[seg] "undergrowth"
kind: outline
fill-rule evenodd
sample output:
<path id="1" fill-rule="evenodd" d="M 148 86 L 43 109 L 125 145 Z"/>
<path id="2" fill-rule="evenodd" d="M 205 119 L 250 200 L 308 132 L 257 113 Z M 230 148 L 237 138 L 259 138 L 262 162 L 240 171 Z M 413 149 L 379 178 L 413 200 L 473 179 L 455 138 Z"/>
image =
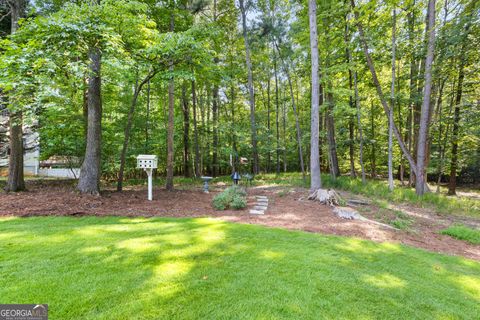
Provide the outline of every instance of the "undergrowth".
<path id="1" fill-rule="evenodd" d="M 224 210 L 229 208 L 234 209 L 242 209 L 246 207 L 247 203 L 246 197 L 247 193 L 242 187 L 236 186 L 231 186 L 215 196 L 212 202 L 214 208 L 218 210 Z"/>
<path id="2" fill-rule="evenodd" d="M 442 234 L 448 235 L 457 239 L 464 240 L 473 244 L 480 244 L 480 230 L 471 228 L 464 225 L 461 225 L 457 224 L 459 225 L 455 225 L 448 227 L 448 228 L 441 231 L 441 235 Z"/>

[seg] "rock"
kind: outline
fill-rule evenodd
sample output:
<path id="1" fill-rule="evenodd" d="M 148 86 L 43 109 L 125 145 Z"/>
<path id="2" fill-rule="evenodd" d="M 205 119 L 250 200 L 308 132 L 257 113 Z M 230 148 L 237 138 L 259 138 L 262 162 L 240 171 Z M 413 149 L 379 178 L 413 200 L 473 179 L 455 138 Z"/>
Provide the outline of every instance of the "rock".
<path id="1" fill-rule="evenodd" d="M 341 218 L 345 219 L 356 220 L 361 220 L 363 217 L 355 210 L 351 208 L 347 207 L 335 207 L 333 210 L 335 214 Z"/>
<path id="2" fill-rule="evenodd" d="M 397 230 L 399 230 L 391 226 L 374 220 L 368 219 L 359 214 L 355 209 L 347 207 L 335 207 L 333 210 L 335 214 L 339 217 L 344 219 L 357 220 L 363 221 L 378 225 L 388 229 Z"/>

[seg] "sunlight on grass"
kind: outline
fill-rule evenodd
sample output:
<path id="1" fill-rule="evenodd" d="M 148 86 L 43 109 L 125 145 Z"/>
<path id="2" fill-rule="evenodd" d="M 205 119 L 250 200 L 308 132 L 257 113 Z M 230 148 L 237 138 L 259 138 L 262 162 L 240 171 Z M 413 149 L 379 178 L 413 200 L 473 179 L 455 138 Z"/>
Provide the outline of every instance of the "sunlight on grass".
<path id="1" fill-rule="evenodd" d="M 360 239 L 354 238 L 345 238 L 341 243 L 336 245 L 339 249 L 359 253 L 379 253 L 383 252 L 394 253 L 401 253 L 402 249 L 401 245 L 393 243 L 383 242 L 385 243 L 377 243 L 373 244 Z"/>
<path id="2" fill-rule="evenodd" d="M 453 281 L 456 282 L 459 287 L 464 291 L 468 293 L 475 299 L 480 301 L 480 288 L 479 275 L 477 274 L 476 276 L 470 275 L 471 276 L 465 275 L 460 275 L 453 278 Z"/>
<path id="3" fill-rule="evenodd" d="M 269 259 L 273 260 L 277 259 L 282 258 L 286 255 L 285 254 L 281 252 L 277 252 L 270 250 L 264 250 L 258 254 L 265 259 Z"/>
<path id="4" fill-rule="evenodd" d="M 390 274 L 380 274 L 382 275 L 372 276 L 365 276 L 363 280 L 365 281 L 365 282 L 380 288 L 385 288 L 389 289 L 402 288 L 406 286 L 406 283 L 402 280 L 401 279 Z"/>
<path id="5" fill-rule="evenodd" d="M 134 218 L 110 217 L 37 217 L 30 218 L 0 219 L 0 295 L 3 303 L 48 303 L 51 319 L 285 319 L 318 319 L 319 315 L 326 318 L 361 319 L 407 319 L 457 318 L 474 319 L 480 312 L 480 263 L 470 260 L 436 254 L 395 244 L 380 244 L 362 240 L 266 228 L 251 225 L 233 224 L 211 219 Z"/>

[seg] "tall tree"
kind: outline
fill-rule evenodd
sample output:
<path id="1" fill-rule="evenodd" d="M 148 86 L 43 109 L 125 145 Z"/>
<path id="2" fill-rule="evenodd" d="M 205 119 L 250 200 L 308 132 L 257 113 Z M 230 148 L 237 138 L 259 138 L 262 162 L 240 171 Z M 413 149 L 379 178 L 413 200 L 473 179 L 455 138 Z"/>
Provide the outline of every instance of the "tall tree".
<path id="1" fill-rule="evenodd" d="M 193 80 L 191 81 L 192 101 L 193 119 L 194 133 L 194 140 L 195 154 L 194 165 L 195 177 L 199 177 L 201 176 L 200 153 L 199 138 L 198 134 L 197 115 L 197 107 L 196 86 L 196 82 L 197 81 Z"/>
<path id="2" fill-rule="evenodd" d="M 365 184 L 366 182 L 366 178 L 364 165 L 363 148 L 363 129 L 361 121 L 361 116 L 360 101 L 358 89 L 358 85 L 357 72 L 355 71 L 353 75 L 354 79 L 355 104 L 356 108 L 357 116 L 357 123 L 360 143 L 359 150 L 359 157 L 361 168 L 362 183 Z"/>
<path id="3" fill-rule="evenodd" d="M 166 188 L 169 191 L 173 191 L 174 187 L 173 179 L 174 175 L 174 114 L 174 79 L 173 74 L 174 68 L 173 59 L 172 59 L 169 66 L 170 76 L 168 87 L 168 117 L 167 140 L 167 165 Z M 170 22 L 170 32 L 173 32 L 175 27 L 175 22 L 174 11 L 171 7 Z"/>
<path id="4" fill-rule="evenodd" d="M 316 0 L 308 0 L 309 12 L 310 41 L 311 55 L 311 88 L 312 92 L 311 101 L 311 125 L 310 160 L 311 180 L 310 191 L 314 191 L 321 188 L 320 164 L 319 157 L 319 72 L 318 68 L 319 63 L 318 50 L 317 24 L 316 17 Z"/>
<path id="5" fill-rule="evenodd" d="M 451 148 L 450 178 L 448 188 L 448 195 L 456 195 L 456 184 L 458 160 L 458 148 L 460 115 L 463 90 L 463 86 L 465 75 L 466 53 L 466 48 L 468 44 L 468 36 L 471 25 L 471 18 L 475 10 L 470 7 L 475 7 L 475 0 L 468 4 L 470 5 L 466 8 L 471 10 L 467 17 L 467 19 L 462 36 L 461 48 L 459 54 L 459 61 L 458 72 L 457 87 L 455 95 L 455 103 L 453 124 Z"/>
<path id="6" fill-rule="evenodd" d="M 351 5 L 354 11 L 355 21 L 356 19 L 359 34 L 359 38 L 362 46 L 362 49 L 366 58 L 367 62 L 377 94 L 379 98 L 385 113 L 388 117 L 390 108 L 384 96 L 382 88 L 378 79 L 377 72 L 370 54 L 370 52 L 363 28 L 363 24 L 361 23 L 358 10 L 356 9 L 355 0 L 351 0 Z M 412 156 L 407 148 L 399 131 L 394 122 L 393 125 L 393 132 L 403 153 L 405 157 L 408 161 L 410 165 L 413 172 L 415 173 L 417 166 Z"/>
<path id="7" fill-rule="evenodd" d="M 24 174 L 24 157 L 23 134 L 23 115 L 21 110 L 15 110 L 10 113 L 9 124 L 9 173 L 7 183 L 5 189 L 7 191 L 17 192 L 25 189 Z M 10 9 L 11 21 L 11 32 L 12 34 L 16 32 L 18 28 L 18 21 L 25 16 L 27 1 L 25 0 L 8 0 L 7 3 Z"/>
<path id="8" fill-rule="evenodd" d="M 257 132 L 255 116 L 255 101 L 253 79 L 252 65 L 251 60 L 250 53 L 250 49 L 247 31 L 247 20 L 246 11 L 244 3 L 244 0 L 239 0 L 239 2 L 242 20 L 242 32 L 245 44 L 246 62 L 248 74 L 248 89 L 249 93 L 250 115 L 251 136 L 252 146 L 253 168 L 253 173 L 256 174 L 259 172 L 259 159 L 257 145 Z"/>
<path id="9" fill-rule="evenodd" d="M 423 101 L 421 109 L 420 122 L 417 149 L 417 161 L 416 180 L 415 187 L 417 195 L 422 195 L 428 190 L 427 188 L 425 174 L 426 174 L 425 165 L 427 147 L 428 131 L 430 116 L 430 106 L 432 82 L 432 67 L 434 58 L 435 38 L 435 0 L 429 0 L 427 13 L 428 17 L 428 23 L 427 27 L 428 33 L 428 39 L 426 60 L 425 69 L 425 79 Z"/>
<path id="10" fill-rule="evenodd" d="M 190 142 L 189 138 L 190 124 L 190 110 L 188 101 L 187 96 L 187 92 L 186 83 L 184 82 L 182 86 L 182 99 L 183 109 L 182 107 L 183 115 L 183 130 L 184 128 L 183 137 L 183 142 L 184 150 L 183 155 L 184 175 L 187 179 L 191 176 L 190 163 L 190 157 L 189 146 Z"/>
<path id="11" fill-rule="evenodd" d="M 88 78 L 87 101 L 88 118 L 87 125 L 87 138 L 85 155 L 81 170 L 77 188 L 82 193 L 99 195 L 100 189 L 101 167 L 102 118 L 101 76 L 101 69 L 102 53 L 97 40 L 96 42 L 94 39 L 90 45 L 88 57 L 90 61 Z M 100 0 L 96 0 L 91 3 L 92 6 L 100 5 Z"/>
<path id="12" fill-rule="evenodd" d="M 392 18 L 392 75 L 391 88 L 391 103 L 389 111 L 389 118 L 388 141 L 388 180 L 389 190 L 392 191 L 394 190 L 393 172 L 393 136 L 393 117 L 395 102 L 395 81 L 396 47 L 396 8 L 394 8 Z"/>
<path id="13" fill-rule="evenodd" d="M 148 83 L 153 77 L 157 72 L 153 69 L 140 83 L 138 77 L 138 70 L 137 72 L 135 84 L 134 88 L 134 92 L 127 117 L 127 123 L 125 127 L 123 143 L 122 149 L 120 157 L 120 165 L 117 182 L 117 191 L 122 191 L 123 187 L 123 182 L 126 156 L 128 148 L 135 111 L 139 95 L 144 85 Z"/>

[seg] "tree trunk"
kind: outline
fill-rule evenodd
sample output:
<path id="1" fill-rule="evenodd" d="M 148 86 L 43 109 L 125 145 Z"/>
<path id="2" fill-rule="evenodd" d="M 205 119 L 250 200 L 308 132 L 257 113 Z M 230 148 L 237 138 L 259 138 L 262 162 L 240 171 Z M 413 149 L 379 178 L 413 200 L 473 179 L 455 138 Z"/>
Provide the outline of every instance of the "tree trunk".
<path id="1" fill-rule="evenodd" d="M 288 167 L 287 160 L 287 152 L 286 127 L 286 110 L 285 97 L 283 96 L 282 108 L 283 118 L 282 116 L 283 124 L 282 122 L 283 128 L 283 162 L 284 172 L 287 172 Z M 283 90 L 284 95 L 285 94 L 285 90 Z"/>
<path id="2" fill-rule="evenodd" d="M 280 110 L 279 105 L 279 92 L 278 83 L 277 64 L 276 57 L 275 53 L 272 54 L 274 55 L 273 62 L 274 66 L 275 86 L 275 99 L 276 117 L 275 122 L 276 120 L 276 174 L 278 175 L 280 172 L 280 141 L 279 120 L 279 114 Z"/>
<path id="3" fill-rule="evenodd" d="M 323 132 L 326 127 L 325 124 L 325 119 L 324 114 L 321 110 L 321 106 L 325 105 L 324 104 L 324 95 L 322 83 L 320 81 L 319 86 L 319 112 L 320 110 L 319 119 L 319 132 Z M 322 146 L 323 148 L 324 142 L 323 135 L 319 135 L 319 152 L 320 170 L 322 170 L 322 165 L 324 169 L 328 166 L 324 164 L 324 158 L 323 151 Z"/>
<path id="4" fill-rule="evenodd" d="M 406 127 L 407 132 L 406 135 L 406 141 L 409 152 L 411 153 L 414 142 L 414 135 L 415 127 L 413 122 L 414 120 L 414 115 L 417 103 L 416 91 L 417 87 L 417 76 L 418 70 L 415 52 L 415 19 L 414 8 L 407 14 L 408 28 L 408 34 L 409 44 L 411 48 L 412 52 L 410 63 L 409 96 L 409 107 L 408 111 Z M 409 182 L 409 186 L 413 186 L 413 181 L 414 173 L 410 165 Z M 411 5 L 414 6 L 414 3 Z"/>
<path id="5" fill-rule="evenodd" d="M 267 157 L 267 162 L 266 173 L 270 172 L 271 164 L 271 157 L 270 148 L 271 144 L 270 137 L 270 128 L 271 130 L 270 123 L 270 110 L 271 112 L 270 104 L 271 100 L 270 93 L 270 74 L 268 74 L 267 91 L 267 141 L 268 148 Z"/>
<path id="6" fill-rule="evenodd" d="M 456 177 L 458 162 L 458 148 L 459 132 L 460 112 L 463 90 L 463 85 L 465 74 L 465 65 L 466 63 L 465 58 L 465 53 L 466 47 L 468 43 L 468 36 L 470 29 L 472 18 L 473 12 L 476 12 L 472 8 L 469 15 L 469 19 L 465 25 L 464 29 L 462 45 L 460 51 L 460 55 L 459 70 L 457 84 L 457 91 L 455 97 L 455 106 L 453 127 L 452 138 L 452 142 L 450 172 L 450 179 L 448 189 L 448 195 L 456 195 Z M 469 6 L 475 4 L 475 2 L 471 2 Z"/>
<path id="7" fill-rule="evenodd" d="M 257 131 L 255 119 L 255 102 L 253 82 L 253 77 L 252 66 L 250 56 L 250 51 L 247 33 L 246 15 L 246 11 L 244 5 L 244 0 L 239 0 L 240 8 L 242 19 L 243 38 L 244 38 L 246 57 L 246 62 L 248 73 L 248 88 L 249 94 L 250 114 L 251 136 L 252 143 L 253 171 L 254 174 L 258 174 L 259 170 L 258 164 L 259 162 L 257 146 Z"/>
<path id="8" fill-rule="evenodd" d="M 376 141 L 375 137 L 375 133 L 374 112 L 374 103 L 372 99 L 371 106 L 371 137 L 372 142 L 371 143 L 371 160 L 370 158 L 371 166 L 371 178 L 374 179 L 376 178 L 376 154 L 375 145 Z"/>
<path id="9" fill-rule="evenodd" d="M 432 66 L 434 57 L 435 37 L 435 0 L 429 0 L 427 13 L 428 17 L 428 40 L 427 53 L 425 67 L 425 80 L 423 101 L 421 111 L 419 132 L 417 148 L 417 160 L 416 181 L 415 186 L 417 195 L 422 195 L 428 190 L 426 185 L 425 172 L 425 164 L 426 150 L 428 135 L 428 130 L 430 114 L 430 105 L 432 81 Z"/>
<path id="10" fill-rule="evenodd" d="M 348 72 L 349 88 L 350 92 L 349 97 L 349 104 L 350 108 L 355 108 L 353 96 L 352 92 L 353 90 L 353 83 L 351 65 L 350 39 L 349 32 L 349 27 L 348 16 L 345 16 L 345 31 L 344 38 L 346 49 L 346 57 L 348 68 Z M 354 129 L 354 116 L 349 116 L 349 152 L 350 170 L 350 174 L 351 178 L 355 178 L 356 174 L 354 158 L 354 144 L 355 140 Z"/>
<path id="11" fill-rule="evenodd" d="M 355 99 L 355 103 L 357 114 L 357 123 L 359 135 L 360 145 L 359 149 L 359 153 L 361 169 L 362 183 L 365 184 L 366 182 L 366 178 L 364 165 L 363 158 L 363 130 L 361 122 L 361 117 L 360 100 L 359 96 L 358 87 L 357 72 L 355 71 L 353 77 L 354 75 L 354 83 Z"/>
<path id="12" fill-rule="evenodd" d="M 392 39 L 392 70 L 391 93 L 391 103 L 389 111 L 389 119 L 388 142 L 388 180 L 389 190 L 392 191 L 394 190 L 393 172 L 393 143 L 392 139 L 393 133 L 393 124 L 394 122 L 393 117 L 395 102 L 395 68 L 396 58 L 395 54 L 396 44 L 396 10 L 394 7 L 393 12 L 393 16 Z"/>
<path id="13" fill-rule="evenodd" d="M 5 189 L 7 191 L 16 192 L 25 190 L 24 171 L 24 157 L 23 134 L 23 115 L 22 111 L 11 111 L 9 117 L 9 129 L 10 133 L 9 138 L 9 173 L 7 183 Z M 8 3 L 11 15 L 11 34 L 15 33 L 18 28 L 18 21 L 25 16 L 27 2 L 24 0 L 10 0 Z"/>
<path id="14" fill-rule="evenodd" d="M 237 169 L 237 161 L 238 157 L 237 146 L 237 142 L 235 126 L 235 92 L 233 82 L 231 84 L 231 115 L 231 126 L 232 148 L 233 153 L 232 160 L 232 173 L 234 173 Z"/>
<path id="15" fill-rule="evenodd" d="M 207 151 L 206 148 L 204 141 L 205 141 L 205 129 L 206 119 L 204 103 L 204 97 L 201 91 L 200 94 L 199 99 L 199 103 L 201 122 L 201 126 L 202 130 L 200 131 L 201 135 L 200 138 L 201 138 L 199 142 L 201 147 L 200 157 L 200 161 L 199 165 L 201 174 L 203 174 L 203 172 L 205 168 L 205 162 L 204 158 Z"/>
<path id="16" fill-rule="evenodd" d="M 456 195 L 456 177 L 458 161 L 458 151 L 459 129 L 460 116 L 462 95 L 463 90 L 464 72 L 464 68 L 465 60 L 463 57 L 463 48 L 462 53 L 460 60 L 459 73 L 457 82 L 457 87 L 455 96 L 454 109 L 452 140 L 450 171 L 450 176 L 448 188 L 448 195 Z"/>
<path id="17" fill-rule="evenodd" d="M 212 97 L 213 98 L 212 105 L 212 115 L 213 135 L 213 139 L 212 146 L 213 150 L 212 165 L 212 173 L 213 177 L 217 177 L 219 169 L 218 158 L 218 109 L 219 99 L 218 95 L 219 89 L 216 83 L 213 88 Z"/>
<path id="18" fill-rule="evenodd" d="M 150 114 L 150 105 L 151 101 L 150 96 L 151 91 L 150 80 L 148 80 L 147 85 L 147 98 L 146 115 L 145 134 L 145 146 L 144 150 L 145 154 L 148 154 L 149 150 L 149 134 Z"/>
<path id="19" fill-rule="evenodd" d="M 292 103 L 292 107 L 294 115 L 296 128 L 296 133 L 299 155 L 300 169 L 301 169 L 303 181 L 306 183 L 306 178 L 304 164 L 303 156 L 302 139 L 302 135 L 298 117 L 296 104 L 291 79 L 287 69 L 286 73 L 289 86 Z"/>
<path id="20" fill-rule="evenodd" d="M 312 92 L 311 101 L 311 130 L 310 153 L 310 162 L 311 180 L 310 191 L 314 191 L 321 188 L 321 177 L 319 155 L 319 69 L 318 42 L 317 32 L 316 9 L 316 0 L 309 0 L 309 16 L 310 38 L 311 60 L 311 88 Z"/>
<path id="21" fill-rule="evenodd" d="M 125 166 L 126 158 L 130 136 L 130 134 L 136 107 L 139 95 L 144 85 L 152 78 L 155 73 L 149 73 L 142 81 L 140 84 L 138 81 L 138 74 L 137 77 L 133 97 L 131 102 L 127 118 L 127 122 L 124 133 L 124 138 L 123 145 L 120 158 L 120 165 L 118 177 L 117 182 L 117 191 L 122 191 L 123 187 L 124 170 Z"/>
<path id="22" fill-rule="evenodd" d="M 277 49 L 277 53 L 279 54 L 285 75 L 286 75 L 289 87 L 291 100 L 292 104 L 292 109 L 294 114 L 296 129 L 296 134 L 299 156 L 300 167 L 302 174 L 303 182 L 306 183 L 306 178 L 304 164 L 303 156 L 302 139 L 302 135 L 297 111 L 297 107 L 294 94 L 293 87 L 289 71 L 287 66 L 285 62 L 280 55 L 280 51 L 278 45 L 275 43 Z"/>
<path id="23" fill-rule="evenodd" d="M 197 114 L 196 99 L 197 101 L 196 95 L 196 91 L 195 80 L 191 80 L 192 100 L 193 118 L 194 134 L 195 156 L 194 164 L 195 176 L 197 178 L 201 176 L 200 156 L 199 143 L 198 133 L 197 122 Z"/>
<path id="24" fill-rule="evenodd" d="M 166 186 L 167 191 L 173 191 L 174 187 L 173 179 L 174 173 L 174 114 L 174 78 L 171 73 L 168 88 L 168 118 L 167 141 L 167 165 Z M 174 15 L 172 11 L 170 18 L 170 31 L 173 32 L 174 30 Z M 174 69 L 173 65 L 173 61 L 170 61 L 169 72 L 173 73 Z"/>
<path id="25" fill-rule="evenodd" d="M 329 151 L 330 171 L 334 179 L 340 176 L 340 172 L 337 153 L 335 134 L 335 127 L 333 113 L 333 97 L 331 92 L 327 92 L 326 96 L 327 106 L 326 114 L 327 136 Z"/>
<path id="26" fill-rule="evenodd" d="M 82 165 L 77 189 L 82 193 L 99 195 L 100 189 L 101 165 L 101 151 L 102 129 L 101 123 L 102 119 L 101 81 L 101 52 L 99 48 L 91 48 L 89 53 L 90 65 L 90 73 L 88 79 L 88 116 L 87 139 L 85 157 Z"/>
<path id="27" fill-rule="evenodd" d="M 17 111 L 10 113 L 9 124 L 9 152 L 9 171 L 7 183 L 5 189 L 8 192 L 16 192 L 25 190 L 24 173 L 24 165 L 23 130 L 22 131 L 23 120 L 22 111 Z"/>
<path id="28" fill-rule="evenodd" d="M 189 142 L 190 120 L 190 113 L 187 96 L 186 95 L 186 83 L 184 83 L 182 87 L 183 116 L 184 132 L 183 136 L 184 154 L 184 176 L 187 178 L 191 177 L 190 160 L 189 148 L 190 140 Z"/>
<path id="29" fill-rule="evenodd" d="M 444 161 L 444 157 L 446 146 L 446 142 L 448 138 L 449 125 L 447 122 L 445 133 L 445 137 L 443 137 L 444 127 L 443 106 L 442 97 L 441 93 L 438 98 L 438 117 L 439 127 L 438 136 L 439 160 L 439 164 L 437 170 L 437 184 L 436 193 L 440 193 L 440 185 L 443 173 Z M 450 117 L 451 112 L 453 103 L 452 103 L 449 110 L 448 117 Z M 446 78 L 443 82 L 442 89 L 443 89 Z"/>

